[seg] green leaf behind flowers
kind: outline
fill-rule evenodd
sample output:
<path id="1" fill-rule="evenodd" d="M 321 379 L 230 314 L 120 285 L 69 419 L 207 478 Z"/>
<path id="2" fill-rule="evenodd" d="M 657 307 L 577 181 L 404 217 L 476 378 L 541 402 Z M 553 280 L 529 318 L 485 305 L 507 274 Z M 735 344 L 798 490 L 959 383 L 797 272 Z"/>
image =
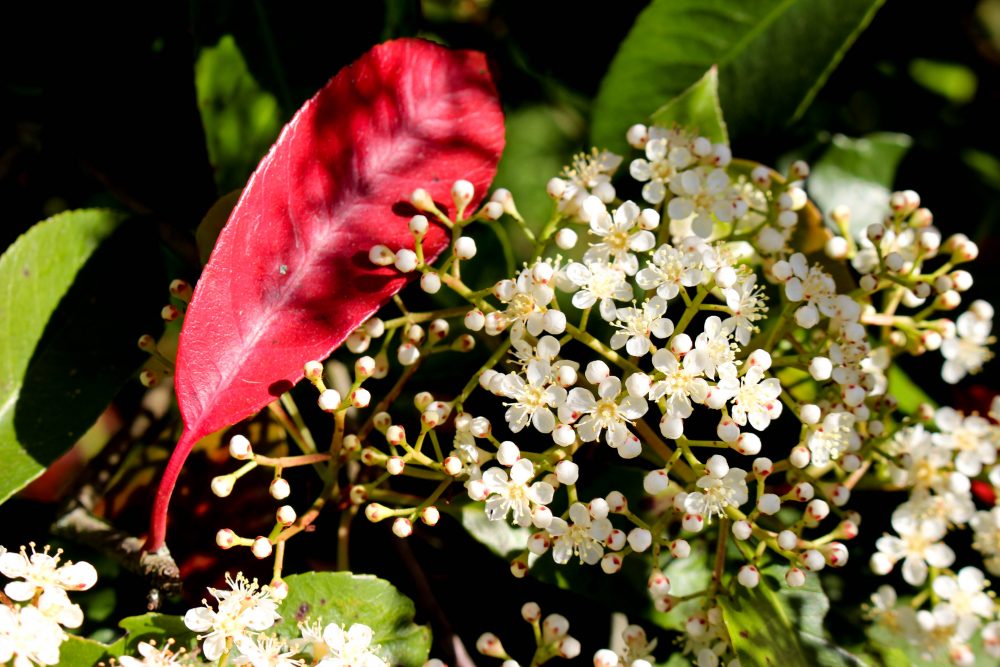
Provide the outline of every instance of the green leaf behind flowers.
<path id="1" fill-rule="evenodd" d="M 662 104 L 680 94 L 713 66 L 718 64 L 719 94 L 733 138 L 754 134 L 765 134 L 788 123 L 801 115 L 859 33 L 866 27 L 884 0 L 709 0 L 653 0 L 637 19 L 612 62 L 595 100 L 591 138 L 596 146 L 620 151 L 625 149 L 624 133 L 631 124 L 643 121 Z M 779 96 L 768 91 L 782 91 Z"/>
<path id="2" fill-rule="evenodd" d="M 415 608 L 411 600 L 402 594 L 388 582 L 369 575 L 357 575 L 347 572 L 313 572 L 285 577 L 290 592 L 280 608 L 284 620 L 274 627 L 279 635 L 288 638 L 299 637 L 301 633 L 298 626 L 300 622 L 319 622 L 323 628 L 330 623 L 342 625 L 345 629 L 358 622 L 371 627 L 373 634 L 373 645 L 379 645 L 379 654 L 391 664 L 406 667 L 420 667 L 427 661 L 431 644 L 431 633 L 429 627 L 414 623 Z"/>

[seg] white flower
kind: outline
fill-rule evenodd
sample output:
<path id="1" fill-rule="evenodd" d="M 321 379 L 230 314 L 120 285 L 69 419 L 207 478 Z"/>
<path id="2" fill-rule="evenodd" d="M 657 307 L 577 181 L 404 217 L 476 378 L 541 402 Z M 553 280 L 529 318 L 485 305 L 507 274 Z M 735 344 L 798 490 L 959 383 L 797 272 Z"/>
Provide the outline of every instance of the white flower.
<path id="1" fill-rule="evenodd" d="M 703 403 L 709 391 L 708 383 L 702 376 L 702 371 L 688 362 L 681 364 L 672 351 L 663 348 L 654 354 L 652 360 L 654 367 L 663 374 L 662 378 L 652 384 L 649 396 L 651 400 L 657 401 L 661 398 L 667 398 L 667 404 L 665 414 L 672 418 L 686 419 L 693 411 L 692 402 Z"/>
<path id="2" fill-rule="evenodd" d="M 984 363 L 991 358 L 992 354 L 988 347 L 992 340 L 990 333 L 992 326 L 992 320 L 980 318 L 972 309 L 958 316 L 956 323 L 956 336 L 947 338 L 942 342 L 940 350 L 945 360 L 942 369 L 942 377 L 947 383 L 955 384 L 968 374 L 974 374 L 980 371 Z"/>
<path id="3" fill-rule="evenodd" d="M 990 510 L 977 512 L 969 522 L 974 531 L 973 547 L 983 555 L 985 566 L 991 574 L 1000 575 L 1000 504 Z"/>
<path id="4" fill-rule="evenodd" d="M 117 661 L 124 667 L 173 667 L 180 664 L 178 660 L 182 654 L 171 649 L 175 640 L 169 639 L 160 650 L 155 646 L 155 642 L 140 642 L 137 647 L 141 659 L 130 656 L 120 656 Z"/>
<path id="5" fill-rule="evenodd" d="M 941 575 L 935 578 L 933 584 L 933 590 L 942 600 L 946 601 L 951 611 L 958 616 L 960 623 L 967 620 L 978 624 L 977 616 L 986 619 L 992 618 L 994 611 L 993 601 L 985 591 L 988 584 L 982 571 L 972 566 L 965 566 L 958 571 L 957 576 Z"/>
<path id="6" fill-rule="evenodd" d="M 263 636 L 254 638 L 244 636 L 236 639 L 237 647 L 241 654 L 233 660 L 233 665 L 249 665 L 253 667 L 303 667 L 307 663 L 303 660 L 292 658 L 299 652 L 291 648 L 280 638 Z"/>
<path id="7" fill-rule="evenodd" d="M 712 516 L 723 516 L 727 507 L 738 507 L 748 501 L 748 487 L 745 480 L 747 471 L 737 468 L 730 468 L 721 457 L 712 465 L 706 466 L 706 474 L 699 478 L 696 484 L 700 490 L 688 494 L 684 501 L 685 511 L 704 517 L 711 521 Z"/>
<path id="8" fill-rule="evenodd" d="M 620 447 L 629 435 L 627 425 L 644 415 L 648 409 L 648 404 L 644 399 L 628 396 L 618 400 L 622 387 L 620 378 L 610 375 L 598 384 L 598 400 L 589 390 L 579 387 L 570 390 L 565 406 L 577 420 L 576 431 L 584 442 L 598 440 L 602 431 L 607 430 L 605 437 L 608 444 L 614 448 Z"/>
<path id="9" fill-rule="evenodd" d="M 256 580 L 249 581 L 239 572 L 234 580 L 227 572 L 226 581 L 231 590 L 207 589 L 218 602 L 218 610 L 213 610 L 205 600 L 204 606 L 191 609 L 184 615 L 184 623 L 192 631 L 202 633 L 199 638 L 204 639 L 203 650 L 206 660 L 215 661 L 225 652 L 228 639 L 243 641 L 250 631 L 257 632 L 269 629 L 281 617 L 277 612 L 278 602 L 269 586 L 260 587 Z"/>
<path id="10" fill-rule="evenodd" d="M 14 667 L 30 667 L 34 665 L 57 665 L 60 660 L 60 645 L 68 637 L 60 626 L 34 606 L 12 607 L 0 604 L 0 664 L 12 663 Z"/>
<path id="11" fill-rule="evenodd" d="M 545 332 L 558 335 L 563 333 L 564 327 L 559 326 L 564 319 L 549 314 L 549 305 L 555 297 L 554 289 L 548 282 L 536 279 L 536 275 L 543 276 L 550 276 L 559 268 L 546 261 L 539 261 L 532 266 L 523 268 L 514 280 L 501 281 L 494 292 L 506 307 L 502 312 L 507 321 L 511 323 L 511 338 L 515 340 L 523 338 L 525 330 L 535 338 Z"/>
<path id="12" fill-rule="evenodd" d="M 785 280 L 785 295 L 792 302 L 806 301 L 796 312 L 796 322 L 805 328 L 811 328 L 819 319 L 820 313 L 832 318 L 836 313 L 836 286 L 832 277 L 817 266 L 809 267 L 805 256 L 801 253 L 795 253 L 787 261 L 778 261 L 772 269 L 776 276 Z"/>
<path id="13" fill-rule="evenodd" d="M 955 452 L 955 466 L 958 471 L 971 478 L 979 475 L 984 465 L 991 465 L 996 462 L 998 442 L 1000 442 L 1000 431 L 986 419 L 977 415 L 966 416 L 950 407 L 942 407 L 936 411 L 934 419 L 941 432 L 933 435 L 932 440 L 935 445 Z"/>
<path id="14" fill-rule="evenodd" d="M 735 360 L 736 345 L 729 338 L 730 331 L 724 327 L 720 318 L 713 315 L 706 319 L 703 332 L 696 337 L 693 350 L 688 353 L 688 357 L 693 369 L 701 370 L 708 378 L 715 379 L 717 367 Z"/>
<path id="15" fill-rule="evenodd" d="M 649 231 L 641 229 L 638 224 L 640 212 L 639 206 L 630 201 L 626 201 L 611 214 L 605 213 L 594 216 L 590 221 L 590 233 L 602 241 L 592 244 L 585 254 L 583 260 L 585 264 L 614 262 L 615 266 L 621 269 L 628 275 L 634 275 L 638 269 L 638 261 L 634 252 L 646 252 L 652 249 L 655 244 L 655 236 Z"/>
<path id="16" fill-rule="evenodd" d="M 692 229 L 697 236 L 707 239 L 712 235 L 713 216 L 722 222 L 730 223 L 746 214 L 748 207 L 735 188 L 731 187 L 730 177 L 724 169 L 710 169 L 699 167 L 681 173 L 671 180 L 669 187 L 677 196 L 671 199 L 667 207 L 667 214 L 673 220 L 683 220 L 693 216 Z"/>
<path id="17" fill-rule="evenodd" d="M 674 328 L 673 322 L 667 318 L 663 317 L 667 307 L 666 302 L 660 296 L 654 296 L 643 303 L 641 308 L 630 307 L 617 309 L 617 320 L 613 325 L 620 328 L 612 336 L 610 342 L 612 349 L 617 350 L 624 346 L 629 354 L 635 356 L 642 356 L 648 353 L 652 346 L 650 338 L 652 336 L 662 339 L 670 335 Z"/>
<path id="18" fill-rule="evenodd" d="M 343 628 L 336 624 L 329 624 L 323 631 L 323 639 L 329 652 L 317 665 L 317 667 L 388 667 L 388 663 L 376 653 L 378 646 L 372 646 L 373 632 L 371 628 L 362 624 L 354 624 L 345 632 Z"/>
<path id="19" fill-rule="evenodd" d="M 16 601 L 26 601 L 31 599 L 37 594 L 55 590 L 66 591 L 79 591 L 88 590 L 96 583 L 97 573 L 93 566 L 83 561 L 75 563 L 68 561 L 60 565 L 61 549 L 51 556 L 49 546 L 41 552 L 36 552 L 32 543 L 32 554 L 28 555 L 24 547 L 18 552 L 7 552 L 0 555 L 0 572 L 12 579 L 25 579 L 8 583 L 4 589 L 6 595 Z"/>
<path id="20" fill-rule="evenodd" d="M 554 490 L 548 482 L 535 482 L 529 486 L 528 482 L 535 476 L 534 467 L 530 460 L 522 458 L 518 460 L 510 467 L 510 478 L 502 468 L 491 468 L 484 473 L 482 480 L 489 495 L 486 501 L 486 513 L 489 519 L 494 521 L 506 519 L 508 513 L 512 511 L 514 523 L 525 528 L 532 523 L 532 510 L 534 505 L 546 505 L 552 501 Z"/>
<path id="21" fill-rule="evenodd" d="M 732 396 L 732 407 L 731 416 L 734 422 L 742 426 L 748 422 L 759 431 L 766 429 L 772 420 L 777 418 L 782 413 L 782 404 L 779 398 L 781 391 L 780 381 L 776 378 L 764 378 L 764 373 L 770 365 L 770 357 L 766 355 L 764 362 L 750 366 L 742 378 L 737 378 L 737 370 L 734 364 L 730 363 L 719 367 L 718 371 L 720 378 L 717 389 Z"/>
<path id="22" fill-rule="evenodd" d="M 611 182 L 611 177 L 622 161 L 622 157 L 609 151 L 598 151 L 594 148 L 590 154 L 581 153 L 574 156 L 572 164 L 564 169 L 562 176 L 565 180 L 562 184 L 564 188 L 559 197 L 559 209 L 568 215 L 578 214 L 584 200 L 591 195 L 596 196 L 605 203 L 613 201 L 616 195 L 615 190 Z"/>
<path id="23" fill-rule="evenodd" d="M 582 503 L 576 502 L 569 507 L 570 524 L 558 517 L 553 518 L 547 530 L 553 537 L 553 558 L 556 563 L 566 564 L 573 555 L 577 555 L 582 563 L 592 565 L 600 561 L 604 553 L 603 544 L 612 531 L 611 522 L 605 517 L 593 518 L 587 506 Z"/>
<path id="24" fill-rule="evenodd" d="M 693 287 L 701 283 L 704 277 L 701 266 L 702 256 L 698 253 L 683 250 L 665 243 L 654 252 L 651 262 L 636 274 L 636 280 L 640 288 L 644 290 L 656 289 L 658 296 L 668 301 L 678 295 L 681 288 Z"/>
<path id="25" fill-rule="evenodd" d="M 750 342 L 752 333 L 758 330 L 754 323 L 762 318 L 767 311 L 766 303 L 763 289 L 756 286 L 756 275 L 751 273 L 732 287 L 721 290 L 731 314 L 722 324 L 726 330 L 734 332 L 737 342 L 741 345 L 746 345 Z"/>
<path id="26" fill-rule="evenodd" d="M 599 302 L 599 311 L 603 319 L 610 321 L 614 320 L 617 310 L 613 300 L 626 301 L 633 299 L 633 289 L 626 279 L 626 274 L 621 269 L 609 264 L 595 262 L 588 265 L 573 263 L 567 267 L 566 274 L 573 284 L 581 288 L 573 294 L 572 301 L 574 307 L 583 310 Z"/>
<path id="27" fill-rule="evenodd" d="M 811 429 L 806 443 L 811 453 L 811 460 L 814 465 L 821 466 L 825 465 L 831 460 L 836 460 L 849 449 L 851 434 L 855 418 L 853 414 L 846 412 L 831 412 L 824 417 L 822 423 Z"/>
<path id="28" fill-rule="evenodd" d="M 70 601 L 66 591 L 85 591 L 96 583 L 97 574 L 93 566 L 85 562 L 67 562 L 60 565 L 61 550 L 51 556 L 48 546 L 41 552 L 36 552 L 33 543 L 30 557 L 22 546 L 21 552 L 7 552 L 0 554 L 0 570 L 6 577 L 24 579 L 24 581 L 11 581 L 3 588 L 6 595 L 16 601 L 28 601 L 38 596 L 37 607 L 49 618 L 68 628 L 77 628 L 83 623 L 84 615 L 80 607 Z"/>
<path id="29" fill-rule="evenodd" d="M 505 416 L 511 431 L 517 433 L 530 423 L 537 430 L 542 433 L 550 433 L 555 425 L 555 417 L 551 408 L 557 408 L 565 401 L 567 389 L 552 383 L 550 363 L 543 361 L 530 361 L 527 366 L 524 377 L 516 373 L 509 374 L 504 377 L 501 385 L 502 395 L 512 399 Z"/>
<path id="30" fill-rule="evenodd" d="M 646 159 L 635 159 L 630 165 L 630 174 L 635 180 L 646 183 L 642 189 L 643 199 L 652 204 L 659 204 L 664 200 L 667 191 L 666 186 L 679 171 L 689 167 L 696 158 L 688 146 L 689 138 L 680 132 L 652 126 L 649 130 L 649 138 L 645 146 Z"/>
<path id="31" fill-rule="evenodd" d="M 892 518 L 892 527 L 900 536 L 885 535 L 877 540 L 876 545 L 878 551 L 873 556 L 873 568 L 878 572 L 887 572 L 899 560 L 903 560 L 902 574 L 905 581 L 914 586 L 921 586 L 926 580 L 929 565 L 940 568 L 947 568 L 955 561 L 955 552 L 940 540 L 947 534 L 947 523 L 941 519 L 931 519 L 917 520 L 905 511 L 900 511 L 901 507 L 894 512 Z"/>

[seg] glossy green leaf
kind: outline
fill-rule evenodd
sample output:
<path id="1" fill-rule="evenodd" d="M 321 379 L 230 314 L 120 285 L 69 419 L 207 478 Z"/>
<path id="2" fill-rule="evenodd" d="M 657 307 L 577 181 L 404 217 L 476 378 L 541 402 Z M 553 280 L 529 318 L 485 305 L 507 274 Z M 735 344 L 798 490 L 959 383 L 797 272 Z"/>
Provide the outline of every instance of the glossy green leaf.
<path id="1" fill-rule="evenodd" d="M 926 59 L 916 59 L 910 63 L 909 71 L 911 76 L 918 84 L 956 104 L 965 104 L 971 101 L 975 97 L 978 84 L 977 76 L 972 69 L 963 64 Z"/>
<path id="2" fill-rule="evenodd" d="M 651 119 L 658 125 L 669 127 L 675 124 L 693 129 L 700 135 L 708 138 L 716 143 L 729 143 L 728 133 L 719 100 L 718 87 L 718 68 L 713 66 L 694 84 L 653 113 Z"/>
<path id="3" fill-rule="evenodd" d="M 745 135 L 764 133 L 782 126 L 802 114 L 855 38 L 864 29 L 884 0 L 701 0 L 654 0 L 639 16 L 620 48 L 602 82 L 594 107 L 591 138 L 595 145 L 621 151 L 625 149 L 624 133 L 631 124 L 643 121 L 660 106 L 689 87 L 713 65 L 718 65 L 719 93 L 731 136 L 736 140 Z"/>
<path id="4" fill-rule="evenodd" d="M 692 542 L 692 549 L 688 558 L 672 558 L 662 570 L 671 583 L 671 595 L 682 597 L 705 590 L 711 582 L 711 567 L 707 547 L 704 541 Z M 652 611 L 652 618 L 659 627 L 682 632 L 688 618 L 700 609 L 703 603 L 703 598 L 693 598 L 675 605 L 669 612 Z"/>
<path id="5" fill-rule="evenodd" d="M 373 643 L 380 646 L 380 654 L 391 664 L 406 667 L 420 667 L 428 658 L 431 642 L 430 627 L 415 624 L 413 620 L 415 610 L 412 601 L 387 582 L 369 575 L 356 575 L 346 572 L 313 572 L 285 577 L 290 592 L 280 608 L 283 619 L 275 628 L 278 634 L 287 638 L 300 636 L 298 623 L 303 621 L 318 622 L 323 625 L 335 623 L 348 627 L 354 623 L 363 623 L 373 629 Z"/>
<path id="6" fill-rule="evenodd" d="M 529 529 L 516 526 L 507 521 L 493 521 L 487 517 L 482 505 L 478 503 L 471 503 L 461 506 L 459 518 L 464 529 L 475 539 L 499 557 L 507 559 L 524 550 L 531 533 Z"/>
<path id="7" fill-rule="evenodd" d="M 122 216 L 109 210 L 68 211 L 36 225 L 10 246 L 0 259 L 0 328 L 0 461 L 0 503 L 40 474 L 95 422 L 115 394 L 145 358 L 134 343 L 142 333 L 157 333 L 159 305 L 167 289 L 155 270 L 157 254 L 147 225 L 122 224 Z"/>
<path id="8" fill-rule="evenodd" d="M 533 229 L 537 231 L 551 215 L 553 203 L 546 193 L 545 184 L 550 178 L 559 174 L 565 164 L 565 160 L 582 138 L 582 121 L 569 110 L 549 105 L 534 105 L 523 107 L 506 114 L 507 143 L 494 182 L 495 186 L 508 188 L 514 195 L 519 211 Z"/>
<path id="9" fill-rule="evenodd" d="M 59 667 L 92 667 L 109 657 L 108 647 L 99 642 L 72 635 L 59 646 Z"/>
<path id="10" fill-rule="evenodd" d="M 210 159 L 215 169 L 216 182 L 221 192 L 225 192 L 242 187 L 257 164 L 277 138 L 282 125 L 281 113 L 276 98 L 260 88 L 250 72 L 237 44 L 231 35 L 224 35 L 215 47 L 202 49 L 195 66 L 195 84 Z"/>
<path id="11" fill-rule="evenodd" d="M 119 622 L 119 627 L 126 631 L 125 635 L 109 647 L 109 653 L 115 656 L 129 655 L 138 657 L 138 643 L 154 641 L 157 645 L 162 647 L 168 639 L 173 639 L 177 648 L 195 649 L 198 643 L 196 634 L 186 627 L 181 616 L 153 613 L 147 613 L 139 616 L 128 617 Z"/>
<path id="12" fill-rule="evenodd" d="M 856 238 L 869 224 L 881 222 L 888 210 L 888 203 L 898 165 L 913 142 L 907 135 L 890 133 L 876 133 L 857 140 L 840 135 L 834 137 L 830 146 L 813 166 L 811 175 L 807 183 L 808 193 L 826 216 L 838 205 L 849 205 L 851 212 L 850 228 Z"/>
<path id="13" fill-rule="evenodd" d="M 775 665 L 786 667 L 862 667 L 866 664 L 857 657 L 830 642 L 826 637 L 823 620 L 829 608 L 829 602 L 816 576 L 809 576 L 804 587 L 793 589 L 784 584 L 785 567 L 774 567 L 766 569 L 757 588 L 749 589 L 737 586 L 734 596 L 719 599 L 733 645 L 745 667 Z"/>

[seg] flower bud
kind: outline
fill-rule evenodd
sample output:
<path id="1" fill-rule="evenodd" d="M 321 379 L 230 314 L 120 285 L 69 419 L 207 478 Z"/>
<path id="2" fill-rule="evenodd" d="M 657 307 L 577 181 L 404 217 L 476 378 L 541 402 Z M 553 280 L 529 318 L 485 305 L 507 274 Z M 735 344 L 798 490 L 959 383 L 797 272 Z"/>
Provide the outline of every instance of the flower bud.
<path id="1" fill-rule="evenodd" d="M 228 497 L 231 493 L 234 487 L 236 479 L 233 475 L 221 475 L 213 478 L 210 484 L 213 494 L 221 498 Z"/>
<path id="2" fill-rule="evenodd" d="M 223 528 L 218 531 L 216 535 L 216 545 L 223 549 L 229 549 L 235 546 L 236 540 L 237 539 L 235 533 L 231 530 L 227 528 Z"/>
<path id="3" fill-rule="evenodd" d="M 290 495 L 290 486 L 287 480 L 279 477 L 274 479 L 269 486 L 269 492 L 272 497 L 277 500 L 283 500 Z"/>
<path id="4" fill-rule="evenodd" d="M 482 634 L 476 641 L 476 648 L 478 652 L 489 657 L 500 658 L 506 658 L 507 654 L 499 639 L 495 634 L 487 632 Z"/>
<path id="5" fill-rule="evenodd" d="M 752 526 L 747 520 L 738 520 L 732 523 L 732 532 L 735 538 L 741 541 L 748 540 L 752 533 Z"/>
<path id="6" fill-rule="evenodd" d="M 560 484 L 571 485 L 576 484 L 579 476 L 579 466 L 571 461 L 565 460 L 559 462 L 555 468 L 555 473 Z"/>
<path id="7" fill-rule="evenodd" d="M 259 536 L 252 542 L 251 550 L 254 556 L 259 559 L 263 559 L 267 558 L 271 555 L 273 548 L 271 542 L 265 537 Z"/>
<path id="8" fill-rule="evenodd" d="M 760 574 L 756 567 L 752 565 L 743 565 L 738 572 L 737 577 L 738 582 L 743 586 L 747 588 L 754 588 L 760 584 Z"/>
<path id="9" fill-rule="evenodd" d="M 420 287 L 425 293 L 432 294 L 439 292 L 442 283 L 439 274 L 432 272 L 427 272 L 422 275 L 420 279 Z"/>
<path id="10" fill-rule="evenodd" d="M 578 240 L 578 236 L 576 232 L 569 228 L 562 228 L 555 234 L 555 243 L 560 249 L 569 250 L 575 247 Z"/>
<path id="11" fill-rule="evenodd" d="M 797 548 L 799 540 L 798 536 L 793 532 L 789 530 L 782 530 L 777 537 L 777 542 L 780 548 L 787 551 L 791 551 Z"/>
<path id="12" fill-rule="evenodd" d="M 451 196 L 460 216 L 471 201 L 475 193 L 474 185 L 467 180 L 461 179 L 454 182 L 451 189 Z"/>
<path id="13" fill-rule="evenodd" d="M 228 451 L 231 457 L 238 460 L 246 460 L 253 457 L 253 453 L 251 444 L 245 436 L 237 434 L 230 439 Z"/>
<path id="14" fill-rule="evenodd" d="M 455 256 L 459 259 L 466 260 L 473 258 L 477 252 L 477 247 L 475 242 L 471 237 L 463 236 L 455 240 L 454 249 Z"/>
<path id="15" fill-rule="evenodd" d="M 394 262 L 394 265 L 399 272 L 408 273 L 413 271 L 417 268 L 418 262 L 417 254 L 413 251 L 405 248 L 397 251 Z"/>
<path id="16" fill-rule="evenodd" d="M 671 555 L 675 558 L 686 558 L 690 556 L 691 550 L 690 544 L 685 539 L 678 539 L 671 542 L 670 547 Z"/>
<path id="17" fill-rule="evenodd" d="M 785 577 L 786 583 L 792 588 L 804 586 L 806 580 L 806 576 L 804 572 L 798 568 L 793 567 L 786 572 Z"/>
<path id="18" fill-rule="evenodd" d="M 390 456 L 386 462 L 386 470 L 391 475 L 399 475 L 404 471 L 405 463 L 401 457 L 397 456 Z"/>
<path id="19" fill-rule="evenodd" d="M 318 400 L 318 405 L 320 409 L 326 412 L 335 412 L 339 407 L 342 401 L 340 393 L 333 389 L 327 389 L 320 393 Z"/>
<path id="20" fill-rule="evenodd" d="M 293 507 L 289 505 L 283 505 L 276 510 L 276 518 L 277 522 L 286 527 L 291 525 L 296 521 L 297 515 Z"/>
<path id="21" fill-rule="evenodd" d="M 775 494 L 769 493 L 765 493 L 758 498 L 757 505 L 757 509 L 762 513 L 768 515 L 774 515 L 780 510 L 781 506 L 780 498 Z"/>
<path id="22" fill-rule="evenodd" d="M 440 511 L 434 506 L 427 506 L 420 511 L 420 520 L 428 526 L 434 526 L 440 521 Z"/>
<path id="23" fill-rule="evenodd" d="M 412 534 L 413 530 L 412 524 L 410 520 L 404 517 L 397 517 L 392 524 L 392 531 L 397 537 L 402 538 L 408 537 Z"/>

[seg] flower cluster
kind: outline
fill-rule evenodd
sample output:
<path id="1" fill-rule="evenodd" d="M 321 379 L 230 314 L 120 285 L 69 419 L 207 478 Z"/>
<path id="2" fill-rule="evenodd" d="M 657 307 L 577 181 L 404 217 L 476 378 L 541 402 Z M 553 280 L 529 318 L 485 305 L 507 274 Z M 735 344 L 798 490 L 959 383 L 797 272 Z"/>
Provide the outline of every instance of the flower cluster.
<path id="1" fill-rule="evenodd" d="M 60 647 L 68 637 L 65 629 L 79 628 L 85 617 L 80 607 L 69 599 L 68 591 L 82 591 L 90 589 L 97 581 L 97 573 L 93 566 L 85 562 L 61 561 L 61 550 L 53 553 L 48 546 L 39 553 L 31 543 L 31 554 L 23 546 L 19 552 L 10 552 L 0 545 L 0 573 L 12 580 L 4 586 L 3 593 L 14 604 L 0 605 L 0 664 L 12 663 L 17 667 L 27 667 L 31 665 L 54 665 L 60 662 Z"/>
<path id="2" fill-rule="evenodd" d="M 326 487 L 402 538 L 439 522 L 438 501 L 478 503 L 487 520 L 528 529 L 511 562 L 511 574 L 522 578 L 543 556 L 564 567 L 595 567 L 612 576 L 631 558 L 647 570 L 649 598 L 660 612 L 684 604 L 684 651 L 697 665 L 736 664 L 737 656 L 719 601 L 760 585 L 764 568 L 795 588 L 814 572 L 846 565 L 863 516 L 849 505 L 858 485 L 909 491 L 873 553 L 859 554 L 877 575 L 895 572 L 917 589 L 911 626 L 884 590 L 876 606 L 900 628 L 912 627 L 947 644 L 952 660 L 963 665 L 976 636 L 994 647 L 998 608 L 984 591 L 1000 569 L 1000 509 L 974 500 L 974 485 L 1000 486 L 998 415 L 963 414 L 951 408 L 904 407 L 897 401 L 898 357 L 940 351 L 944 381 L 957 383 L 989 362 L 993 308 L 979 299 L 951 320 L 974 281 L 960 266 L 976 257 L 979 248 L 960 233 L 945 238 L 915 192 L 893 193 L 882 222 L 858 229 L 845 206 L 829 212 L 829 228 L 807 196 L 809 165 L 795 161 L 785 173 L 732 157 L 729 147 L 681 128 L 636 125 L 628 130 L 627 141 L 642 154 L 631 160 L 599 149 L 580 155 L 545 187 L 554 204 L 547 225 L 531 226 L 520 214 L 509 191 L 498 190 L 482 203 L 468 180 L 453 183 L 451 211 L 418 188 L 409 202 L 420 212 L 409 220 L 412 247 L 372 246 L 369 260 L 414 276 L 426 296 L 450 291 L 448 305 L 422 312 L 407 308 L 403 297 L 355 330 L 345 342 L 354 364 L 309 362 L 304 373 L 317 390 L 319 407 L 333 416 L 334 434 L 328 453 L 297 432 L 303 455 L 273 458 L 256 453 L 242 435 L 231 440 L 230 453 L 244 466 L 212 484 L 218 496 L 228 495 L 235 480 L 259 466 L 274 468 L 270 494 L 281 501 L 290 493 L 281 471 L 296 465 L 317 465 Z M 522 234 L 531 250 L 490 284 L 469 286 L 462 273 L 477 256 L 476 222 L 503 223 Z M 466 382 L 446 392 L 407 391 L 424 362 L 433 355 L 477 350 L 483 360 Z M 283 504 L 270 537 L 240 537 L 224 527 L 217 540 L 222 547 L 244 546 L 266 559 L 315 518 Z M 676 596 L 666 573 L 674 562 L 706 557 L 705 542 L 717 544 L 709 585 Z M 600 472 L 580 464 L 608 460 L 643 471 L 642 493 L 629 489 L 611 472 L 611 491 L 590 492 Z M 647 660 L 641 631 L 630 627 L 625 649 L 609 649 L 594 659 L 602 665 L 632 665 Z M 435 264 L 425 260 L 422 243 L 430 224 L 451 230 L 452 245 Z M 956 565 L 955 539 L 964 534 L 983 557 L 983 569 Z M 400 476 L 431 480 L 437 485 L 422 497 L 396 492 L 392 480 Z M 374 407 L 371 385 L 396 371 L 398 379 Z M 630 177 L 642 199 L 620 199 L 616 179 Z M 494 636 L 484 636 L 479 650 L 510 661 Z M 564 652 L 541 626 L 548 657 Z M 280 557 L 272 586 L 280 584 Z"/>

